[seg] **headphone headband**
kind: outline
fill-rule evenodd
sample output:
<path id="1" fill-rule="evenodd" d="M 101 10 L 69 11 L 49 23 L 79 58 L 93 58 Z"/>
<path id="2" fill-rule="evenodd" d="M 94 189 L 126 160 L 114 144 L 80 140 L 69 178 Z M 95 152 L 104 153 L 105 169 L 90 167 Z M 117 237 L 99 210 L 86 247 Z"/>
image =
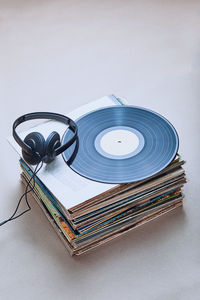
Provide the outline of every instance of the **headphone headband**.
<path id="1" fill-rule="evenodd" d="M 21 147 L 23 150 L 29 153 L 32 153 L 32 148 L 28 145 L 22 141 L 22 140 L 19 136 L 16 131 L 17 126 L 26 121 L 36 119 L 52 119 L 63 123 L 70 126 L 67 128 L 70 129 L 74 134 L 72 138 L 66 143 L 55 149 L 55 154 L 56 156 L 63 152 L 72 145 L 77 138 L 77 133 L 78 129 L 76 124 L 73 120 L 66 116 L 61 114 L 49 112 L 35 112 L 33 113 L 29 113 L 17 118 L 13 124 L 13 136 L 16 141 Z"/>

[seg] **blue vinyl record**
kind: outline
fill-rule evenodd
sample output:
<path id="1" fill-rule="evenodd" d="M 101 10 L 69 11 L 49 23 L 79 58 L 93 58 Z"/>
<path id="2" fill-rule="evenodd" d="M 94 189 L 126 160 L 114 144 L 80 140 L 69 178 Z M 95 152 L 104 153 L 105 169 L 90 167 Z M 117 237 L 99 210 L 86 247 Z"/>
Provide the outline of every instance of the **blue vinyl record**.
<path id="1" fill-rule="evenodd" d="M 77 173 L 89 179 L 100 182 L 117 184 L 134 182 L 148 178 L 156 174 L 166 167 L 174 158 L 178 150 L 178 136 L 176 131 L 169 121 L 162 116 L 150 110 L 134 106 L 112 106 L 93 111 L 83 116 L 76 121 L 78 128 L 78 135 L 79 143 L 76 155 L 70 166 Z M 75 146 L 74 144 L 63 153 L 63 159 L 67 162 L 74 152 Z M 71 138 L 72 133 L 67 129 L 63 137 L 62 144 Z"/>

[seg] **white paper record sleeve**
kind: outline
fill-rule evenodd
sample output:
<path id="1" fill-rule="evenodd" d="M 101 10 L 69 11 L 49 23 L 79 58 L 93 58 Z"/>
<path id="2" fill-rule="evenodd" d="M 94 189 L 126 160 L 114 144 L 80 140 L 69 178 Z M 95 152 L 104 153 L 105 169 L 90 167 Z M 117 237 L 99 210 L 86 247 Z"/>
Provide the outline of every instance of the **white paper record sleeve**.
<path id="1" fill-rule="evenodd" d="M 68 209 L 102 193 L 107 191 L 112 188 L 113 188 L 117 185 L 108 184 L 97 182 L 92 181 L 77 174 L 71 169 L 67 165 L 64 161 L 62 156 L 60 154 L 53 162 L 49 164 L 44 166 L 40 171 L 37 176 L 66 209 Z M 109 95 L 111 96 L 106 96 L 82 106 L 69 113 L 65 114 L 74 120 L 79 118 L 83 115 L 91 111 L 104 107 L 120 105 L 126 104 L 125 101 L 117 98 L 113 95 Z M 56 121 L 46 121 L 30 129 L 20 133 L 20 137 L 23 139 L 27 134 L 33 131 L 38 131 L 42 133 L 45 138 L 48 136 L 49 132 L 56 130 L 62 137 L 66 129 L 66 125 Z M 8 137 L 8 141 L 18 153 L 21 157 L 21 149 L 12 137 Z"/>

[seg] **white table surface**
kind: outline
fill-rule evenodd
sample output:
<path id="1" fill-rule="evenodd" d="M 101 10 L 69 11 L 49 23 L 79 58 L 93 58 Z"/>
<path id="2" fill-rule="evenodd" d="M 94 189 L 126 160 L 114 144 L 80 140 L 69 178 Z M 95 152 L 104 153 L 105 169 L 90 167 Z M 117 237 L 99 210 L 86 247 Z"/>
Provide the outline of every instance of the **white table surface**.
<path id="1" fill-rule="evenodd" d="M 1 153 L 1 187 L 0 220 L 7 218 L 12 213 L 23 190 L 19 179 L 20 169 L 18 163 L 18 156 L 6 141 L 6 137 L 11 134 L 12 123 L 18 116 L 28 112 L 45 110 L 59 112 L 69 111 L 89 101 L 111 93 L 127 98 L 130 104 L 147 107 L 164 115 L 175 125 L 180 137 L 180 153 L 187 162 L 185 166 L 188 182 L 184 189 L 185 196 L 183 209 L 179 209 L 81 257 L 70 257 L 54 231 L 35 202 L 31 200 L 32 211 L 21 218 L 0 228 L 0 267 L 0 294 L 2 299 L 147 299 L 200 300 L 200 206 L 199 161 L 200 143 L 199 139 L 200 125 L 199 117 L 200 97 L 200 0 L 158 1 L 142 1 L 100 1 L 0 0 L 0 53 Z"/>

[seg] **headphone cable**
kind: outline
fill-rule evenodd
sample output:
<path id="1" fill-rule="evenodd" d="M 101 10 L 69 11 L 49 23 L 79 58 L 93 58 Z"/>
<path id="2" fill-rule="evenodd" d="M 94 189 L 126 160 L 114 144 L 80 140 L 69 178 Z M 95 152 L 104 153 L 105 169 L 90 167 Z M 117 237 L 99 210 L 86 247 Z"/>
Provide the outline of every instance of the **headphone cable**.
<path id="1" fill-rule="evenodd" d="M 40 161 L 36 166 L 31 177 L 28 181 L 26 186 L 25 191 L 22 195 L 19 200 L 16 208 L 14 212 L 10 218 L 2 222 L 0 222 L 0 226 L 1 226 L 5 224 L 10 221 L 14 220 L 21 216 L 27 212 L 31 210 L 31 207 L 28 201 L 27 194 L 33 190 L 35 186 L 35 179 L 34 179 L 37 173 L 39 172 L 43 165 L 43 161 Z M 25 201 L 28 207 L 28 208 L 23 211 L 23 212 L 16 216 L 16 214 L 19 208 L 21 202 L 24 197 L 25 197 Z M 33 184 L 31 184 L 31 182 L 33 179 Z M 28 190 L 29 186 L 31 188 Z M 40 164 L 41 162 L 41 166 Z"/>

